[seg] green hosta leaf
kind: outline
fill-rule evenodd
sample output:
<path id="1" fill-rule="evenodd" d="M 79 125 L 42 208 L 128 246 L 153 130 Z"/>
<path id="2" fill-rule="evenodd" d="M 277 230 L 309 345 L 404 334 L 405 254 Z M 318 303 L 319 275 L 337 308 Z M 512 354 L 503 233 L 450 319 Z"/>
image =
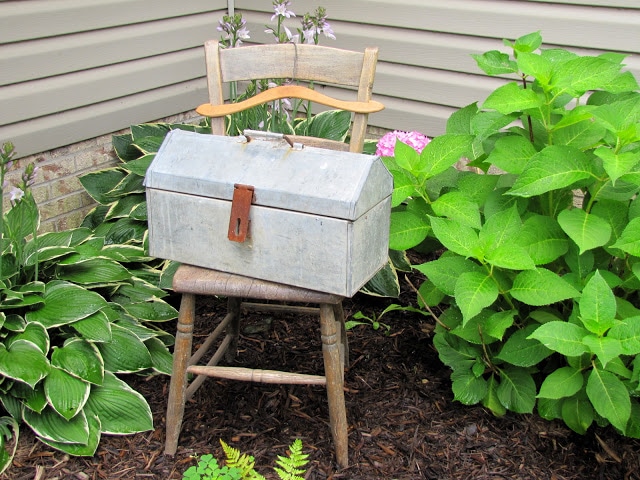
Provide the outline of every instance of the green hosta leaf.
<path id="1" fill-rule="evenodd" d="M 426 237 L 429 231 L 429 225 L 426 219 L 419 216 L 411 212 L 405 211 L 391 213 L 391 222 L 389 242 L 389 248 L 396 250 L 407 250 L 416 246 L 422 242 Z"/>
<path id="2" fill-rule="evenodd" d="M 132 434 L 153 429 L 152 415 L 149 407 L 142 395 L 132 389 L 124 382 L 109 372 L 105 372 L 105 378 L 102 386 L 93 386 L 85 408 L 88 414 L 95 414 L 100 420 L 102 433 L 111 434 Z"/>
<path id="3" fill-rule="evenodd" d="M 130 216 L 134 210 L 140 207 L 141 205 L 146 203 L 146 196 L 143 194 L 132 194 L 121 198 L 116 202 L 111 205 L 105 217 L 105 220 L 110 220 L 116 218 L 120 218 Z"/>
<path id="4" fill-rule="evenodd" d="M 157 338 L 154 337 L 144 341 L 151 356 L 152 364 L 152 368 L 157 372 L 171 376 L 173 363 L 173 357 L 163 342 Z"/>
<path id="5" fill-rule="evenodd" d="M 536 385 L 531 375 L 524 369 L 516 367 L 507 367 L 500 370 L 501 376 L 501 382 L 497 389 L 497 395 L 501 402 L 507 409 L 517 413 L 532 413 L 535 405 Z"/>
<path id="6" fill-rule="evenodd" d="M 552 304 L 560 301 L 579 296 L 580 293 L 566 281 L 556 274 L 544 268 L 537 268 L 534 270 L 527 270 L 518 274 L 514 280 L 512 289 L 510 291 L 511 295 L 516 299 L 529 305 L 539 306 Z"/>
<path id="7" fill-rule="evenodd" d="M 155 153 L 151 153 L 142 156 L 142 157 L 126 162 L 121 165 L 122 168 L 127 171 L 138 175 L 144 177 L 149 166 L 155 157 Z"/>
<path id="8" fill-rule="evenodd" d="M 95 345 L 83 339 L 75 337 L 66 341 L 62 347 L 54 347 L 51 357 L 51 364 L 83 380 L 97 385 L 102 384 L 104 373 L 104 362 L 100 354 Z"/>
<path id="9" fill-rule="evenodd" d="M 578 181 L 592 176 L 592 163 L 587 155 L 573 147 L 558 145 L 550 145 L 534 155 L 507 194 L 525 197 L 538 195 L 547 192 L 568 187 Z"/>
<path id="10" fill-rule="evenodd" d="M 15 342 L 7 349 L 3 343 L 0 343 L 0 374 L 13 379 L 21 381 L 34 388 L 36 384 L 48 374 L 50 369 L 49 361 L 45 355 L 34 343 L 24 340 L 20 340 Z"/>
<path id="11" fill-rule="evenodd" d="M 589 376 L 587 383 L 586 392 L 597 413 L 611 422 L 612 425 L 621 431 L 624 432 L 631 413 L 631 405 L 629 393 L 623 382 L 615 375 L 605 370 L 594 367 Z"/>
<path id="12" fill-rule="evenodd" d="M 58 274 L 58 278 L 72 282 L 85 285 L 113 283 L 129 279 L 131 276 L 130 272 L 118 262 L 104 258 L 92 258 L 72 265 L 67 267 L 63 266 Z"/>
<path id="13" fill-rule="evenodd" d="M 617 339 L 620 343 L 623 355 L 636 355 L 640 353 L 640 316 L 625 318 L 620 322 L 611 328 L 607 335 L 607 338 Z"/>
<path id="14" fill-rule="evenodd" d="M 19 439 L 19 424 L 14 418 L 6 416 L 4 417 L 0 417 L 0 474 L 2 474 L 11 464 L 16 452 Z M 13 443 L 12 447 L 7 449 L 5 446 L 5 439 L 10 442 L 13 438 Z"/>
<path id="15" fill-rule="evenodd" d="M 498 88 L 491 93 L 483 103 L 482 108 L 487 109 L 493 109 L 505 115 L 515 112 L 542 107 L 542 102 L 534 91 L 530 89 L 524 89 L 514 82 L 510 82 Z"/>
<path id="16" fill-rule="evenodd" d="M 391 261 L 389 261 L 362 287 L 361 291 L 369 295 L 378 296 L 397 298 L 400 293 L 400 288 L 397 271 Z"/>
<path id="17" fill-rule="evenodd" d="M 623 231 L 618 241 L 611 245 L 612 248 L 617 248 L 634 256 L 640 257 L 640 216 L 635 218 L 631 219 L 626 227 Z"/>
<path id="18" fill-rule="evenodd" d="M 587 213 L 583 210 L 574 208 L 574 209 L 561 211 L 558 217 L 558 222 L 563 230 L 578 246 L 581 254 L 589 250 L 605 245 L 609 240 L 611 236 L 611 227 L 607 221 L 601 218 L 596 215 Z"/>
<path id="19" fill-rule="evenodd" d="M 483 268 L 472 261 L 459 256 L 441 256 L 439 259 L 412 267 L 425 274 L 434 284 L 441 291 L 450 296 L 454 296 L 455 292 L 455 284 L 460 275 L 467 272 L 484 272 Z"/>
<path id="20" fill-rule="evenodd" d="M 152 367 L 152 363 L 150 354 L 144 343 L 136 336 L 128 330 L 112 323 L 111 329 L 112 337 L 110 342 L 97 344 L 97 346 L 104 361 L 104 366 L 106 371 L 118 373 L 129 373 L 141 371 Z"/>
<path id="21" fill-rule="evenodd" d="M 538 398 L 561 399 L 559 398 L 570 397 L 580 391 L 584 384 L 582 372 L 578 369 L 568 366 L 559 368 L 547 376 L 540 387 Z"/>
<path id="22" fill-rule="evenodd" d="M 536 150 L 530 141 L 519 135 L 509 135 L 498 139 L 486 160 L 487 163 L 491 164 L 508 173 L 517 174 L 522 173 L 530 159 L 536 154 Z"/>
<path id="23" fill-rule="evenodd" d="M 86 443 L 66 443 L 53 441 L 43 438 L 38 439 L 49 446 L 74 456 L 93 456 L 100 442 L 101 434 L 100 421 L 95 415 L 86 416 L 89 430 L 89 434 Z"/>
<path id="24" fill-rule="evenodd" d="M 78 414 L 82 409 L 88 398 L 90 390 L 90 384 L 78 378 L 67 373 L 66 371 L 53 367 L 45 379 L 44 384 L 44 389 L 49 403 L 54 410 L 65 419 L 69 420 Z"/>
<path id="25" fill-rule="evenodd" d="M 472 228 L 454 221 L 437 217 L 430 217 L 431 227 L 436 238 L 448 249 L 455 253 L 464 257 L 469 257 L 474 256 L 474 249 L 478 244 L 478 233 Z"/>
<path id="26" fill-rule="evenodd" d="M 178 317 L 178 313 L 176 309 L 162 300 L 159 299 L 155 299 L 151 301 L 126 304 L 123 304 L 123 308 L 132 316 L 142 321 L 155 322 L 161 322 L 171 320 Z"/>
<path id="27" fill-rule="evenodd" d="M 471 135 L 444 134 L 434 138 L 426 145 L 421 154 L 421 161 L 425 165 L 419 175 L 423 179 L 427 179 L 443 172 L 453 165 L 463 157 L 467 156 L 473 139 Z"/>
<path id="28" fill-rule="evenodd" d="M 588 330 L 597 335 L 602 335 L 616 323 L 616 301 L 612 290 L 602 276 L 599 271 L 596 271 L 584 288 L 579 301 L 581 321 Z"/>
<path id="29" fill-rule="evenodd" d="M 538 327 L 534 324 L 530 324 L 524 328 L 515 332 L 509 336 L 496 358 L 500 359 L 513 365 L 521 367 L 528 367 L 536 365 L 553 353 L 553 352 L 538 341 L 529 337 Z"/>
<path id="30" fill-rule="evenodd" d="M 40 322 L 47 328 L 55 327 L 72 323 L 90 316 L 106 306 L 107 302 L 99 294 L 85 289 L 79 286 L 63 281 L 57 281 L 48 283 L 44 295 L 45 305 L 41 308 L 37 310 L 28 312 L 26 316 L 27 321 L 32 322 Z"/>
<path id="31" fill-rule="evenodd" d="M 533 215 L 525 220 L 517 238 L 518 244 L 525 249 L 529 256 L 536 265 L 544 265 L 553 261 L 565 254 L 568 250 L 568 241 L 565 234 L 555 220 L 551 217 L 540 215 Z"/>
<path id="32" fill-rule="evenodd" d="M 583 338 L 589 334 L 587 330 L 577 325 L 562 321 L 551 321 L 538 327 L 528 338 L 536 339 L 546 347 L 563 355 L 573 357 L 579 356 L 585 353 L 589 352 L 589 348 L 583 343 Z"/>
<path id="33" fill-rule="evenodd" d="M 483 55 L 475 54 L 470 55 L 476 60 L 479 67 L 486 73 L 491 76 L 496 75 L 514 73 L 518 73 L 518 66 L 516 62 L 511 60 L 508 54 L 506 54 L 497 50 L 492 50 L 481 54 Z"/>
<path id="34" fill-rule="evenodd" d="M 506 413 L 506 409 L 500 401 L 497 393 L 497 389 L 499 385 L 493 373 L 487 381 L 487 393 L 482 400 L 482 405 L 490 410 L 495 416 L 500 417 L 504 416 Z"/>
<path id="35" fill-rule="evenodd" d="M 463 315 L 463 324 L 479 313 L 482 309 L 491 305 L 497 299 L 499 292 L 498 287 L 494 279 L 486 273 L 472 272 L 468 272 L 461 275 L 456 283 L 454 291 L 456 301 Z"/>
<path id="36" fill-rule="evenodd" d="M 39 437 L 49 440 L 64 443 L 73 443 L 86 444 L 89 436 L 89 429 L 86 416 L 83 411 L 71 419 L 67 420 L 58 414 L 51 407 L 47 407 L 39 414 L 35 413 L 28 409 L 24 409 L 23 419 Z"/>
<path id="37" fill-rule="evenodd" d="M 48 354 L 50 346 L 50 339 L 47 331 L 42 324 L 35 322 L 31 322 L 26 325 L 23 331 L 14 335 L 8 336 L 5 345 L 8 349 L 14 343 L 19 340 L 25 340 L 30 342 L 37 346 L 44 355 Z"/>
<path id="38" fill-rule="evenodd" d="M 584 435 L 589 427 L 593 422 L 595 414 L 591 403 L 587 397 L 583 394 L 579 394 L 565 399 L 562 403 L 561 411 L 563 420 L 569 428 L 579 434 Z"/>
<path id="39" fill-rule="evenodd" d="M 454 191 L 444 194 L 431 204 L 432 209 L 438 216 L 447 217 L 471 228 L 480 229 L 481 225 L 480 211 L 478 205 L 474 202 L 468 199 L 466 195 L 458 191 Z"/>
<path id="40" fill-rule="evenodd" d="M 79 333 L 86 340 L 97 342 L 107 342 L 111 341 L 111 325 L 106 315 L 103 311 L 99 311 L 83 319 L 71 324 L 71 327 Z"/>
<path id="41" fill-rule="evenodd" d="M 344 141 L 350 126 L 351 120 L 351 112 L 338 110 L 329 110 L 319 113 L 313 116 L 307 135 L 320 138 L 340 141 Z"/>
<path id="42" fill-rule="evenodd" d="M 470 370 L 457 370 L 451 373 L 452 386 L 452 390 L 454 394 L 454 399 L 466 405 L 471 405 L 479 403 L 487 394 L 487 381 L 482 378 L 483 377 L 478 378 Z"/>
<path id="43" fill-rule="evenodd" d="M 596 336 L 597 335 L 588 335 L 583 338 L 583 342 L 598 359 L 602 364 L 604 369 L 610 361 L 618 357 L 623 353 L 621 345 L 617 339 L 613 338 Z"/>
<path id="44" fill-rule="evenodd" d="M 96 201 L 101 204 L 108 204 L 115 200 L 119 197 L 110 193 L 128 174 L 125 170 L 111 168 L 103 170 L 89 173 L 79 178 L 81 183 L 89 195 Z"/>

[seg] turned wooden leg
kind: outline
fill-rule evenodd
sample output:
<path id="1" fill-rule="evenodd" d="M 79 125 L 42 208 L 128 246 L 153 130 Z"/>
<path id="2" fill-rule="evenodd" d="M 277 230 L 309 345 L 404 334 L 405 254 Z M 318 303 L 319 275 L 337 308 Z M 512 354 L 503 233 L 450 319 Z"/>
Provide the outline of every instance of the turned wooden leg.
<path id="1" fill-rule="evenodd" d="M 342 306 L 342 302 L 333 305 L 334 314 L 336 323 L 336 327 L 340 344 L 340 350 L 343 368 L 349 368 L 349 349 L 345 326 L 345 318 L 344 311 Z"/>
<path id="2" fill-rule="evenodd" d="M 320 304 L 320 316 L 322 343 L 329 411 L 330 423 L 338 465 L 345 469 L 348 465 L 348 441 L 346 412 L 343 387 L 343 369 L 340 357 L 340 350 L 333 304 Z"/>
<path id="3" fill-rule="evenodd" d="M 175 455 L 182 424 L 186 399 L 187 377 L 187 367 L 191 355 L 193 330 L 195 311 L 195 294 L 183 294 L 181 299 L 173 357 L 173 368 L 170 383 L 166 421 L 166 431 L 165 454 L 170 455 Z"/>
<path id="4" fill-rule="evenodd" d="M 225 358 L 228 363 L 234 360 L 237 354 L 238 342 L 239 335 L 240 315 L 241 299 L 234 297 L 228 297 L 228 314 L 232 314 L 232 318 L 227 328 L 227 335 L 233 337 L 225 354 Z"/>

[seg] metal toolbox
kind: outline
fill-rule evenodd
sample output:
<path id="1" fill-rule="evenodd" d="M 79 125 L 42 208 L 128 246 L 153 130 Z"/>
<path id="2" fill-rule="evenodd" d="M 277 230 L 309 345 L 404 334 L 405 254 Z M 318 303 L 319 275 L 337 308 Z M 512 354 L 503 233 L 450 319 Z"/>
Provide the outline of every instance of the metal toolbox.
<path id="1" fill-rule="evenodd" d="M 389 220 L 393 179 L 379 157 L 303 146 L 292 142 L 281 134 L 247 131 L 244 136 L 228 137 L 174 130 L 168 134 L 147 172 L 145 180 L 149 229 L 149 252 L 152 256 L 294 286 L 351 297 L 386 263 L 388 256 Z"/>

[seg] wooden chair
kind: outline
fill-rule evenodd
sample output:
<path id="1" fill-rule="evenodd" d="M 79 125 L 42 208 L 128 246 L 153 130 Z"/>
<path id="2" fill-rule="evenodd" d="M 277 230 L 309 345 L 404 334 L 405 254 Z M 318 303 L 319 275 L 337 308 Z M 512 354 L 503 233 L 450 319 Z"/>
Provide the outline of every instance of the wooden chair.
<path id="1" fill-rule="evenodd" d="M 349 359 L 341 296 L 251 278 L 251 271 L 246 277 L 183 264 L 174 275 L 173 289 L 182 294 L 174 352 L 173 373 L 171 378 L 166 423 L 166 454 L 175 455 L 186 403 L 208 376 L 241 380 L 272 383 L 326 384 L 331 430 L 338 464 L 342 467 L 348 466 L 347 422 L 343 388 L 344 368 Z M 205 43 L 207 74 L 210 102 L 197 108 L 200 114 L 211 117 L 212 134 L 225 135 L 224 116 L 274 99 L 299 98 L 354 112 L 354 117 L 349 144 L 329 140 L 294 137 L 292 141 L 324 148 L 362 152 L 369 113 L 381 110 L 383 105 L 371 100 L 371 96 L 377 58 L 377 48 L 367 48 L 364 53 L 311 45 L 277 44 L 220 49 L 217 40 Z M 240 312 L 244 309 L 265 310 L 291 310 L 305 314 L 314 313 L 319 314 L 325 372 L 323 376 L 218 366 L 224 355 L 229 360 L 233 358 L 237 348 Z M 301 86 L 282 86 L 267 90 L 248 100 L 233 104 L 223 104 L 223 85 L 228 82 L 265 78 L 284 78 L 344 86 L 356 91 L 355 101 L 342 101 Z M 228 313 L 198 350 L 192 355 L 192 340 L 196 295 L 221 296 L 228 298 Z M 197 365 L 222 332 L 225 337 L 206 365 Z M 258 304 L 245 302 L 241 299 L 274 300 L 289 303 L 317 304 L 317 307 L 275 304 Z M 188 386 L 188 374 L 196 375 Z"/>

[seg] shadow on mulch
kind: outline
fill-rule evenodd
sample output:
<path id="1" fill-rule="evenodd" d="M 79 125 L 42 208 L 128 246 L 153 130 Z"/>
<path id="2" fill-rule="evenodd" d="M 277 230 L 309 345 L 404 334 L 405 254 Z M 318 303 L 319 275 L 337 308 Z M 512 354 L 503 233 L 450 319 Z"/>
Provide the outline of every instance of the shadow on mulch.
<path id="1" fill-rule="evenodd" d="M 71 457 L 41 444 L 24 428 L 14 464 L 2 477 L 8 479 L 181 479 L 185 469 L 196 462 L 192 456 L 210 453 L 223 459 L 219 438 L 256 458 L 257 470 L 269 479 L 277 478 L 272 469 L 276 455 L 283 455 L 296 437 L 303 441 L 304 451 L 310 455 L 307 479 L 439 479 L 543 479 L 564 480 L 575 479 L 640 480 L 640 441 L 622 437 L 610 429 L 592 428 L 586 436 L 578 436 L 560 423 L 545 421 L 535 416 L 510 414 L 497 419 L 480 406 L 468 407 L 452 401 L 448 369 L 441 364 L 431 343 L 433 321 L 421 315 L 393 312 L 382 319 L 391 327 L 388 333 L 363 324 L 348 332 L 352 361 L 344 379 L 349 426 L 349 468 L 341 470 L 336 469 L 328 423 L 328 412 L 324 387 L 255 384 L 208 379 L 187 406 L 179 448 L 175 458 L 163 454 L 164 430 L 168 377 L 125 377 L 148 400 L 154 414 L 155 431 L 124 437 L 104 436 L 94 458 Z M 238 360 L 247 367 L 298 371 L 302 373 L 322 373 L 323 365 L 318 321 L 314 318 L 274 315 L 271 323 L 251 313 L 243 325 L 254 327 L 242 335 Z M 366 313 L 380 312 L 390 301 L 359 295 L 344 303 L 347 316 L 361 310 Z M 224 302 L 208 300 L 198 306 L 198 325 L 217 319 Z"/>

